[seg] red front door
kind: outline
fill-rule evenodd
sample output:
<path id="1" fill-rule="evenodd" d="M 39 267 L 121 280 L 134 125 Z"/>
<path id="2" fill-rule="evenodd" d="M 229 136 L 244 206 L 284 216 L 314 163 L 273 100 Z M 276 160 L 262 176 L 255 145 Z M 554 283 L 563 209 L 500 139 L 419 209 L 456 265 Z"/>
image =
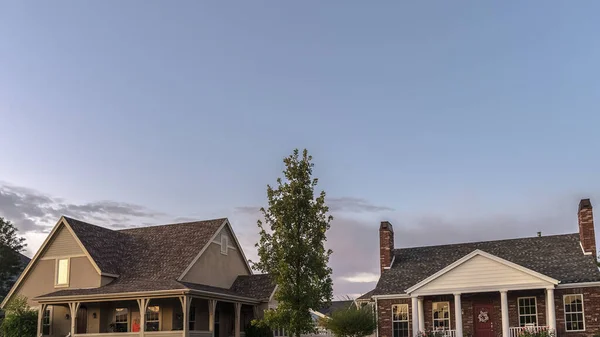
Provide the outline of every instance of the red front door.
<path id="1" fill-rule="evenodd" d="M 493 305 L 489 304 L 474 304 L 473 308 L 474 318 L 474 337 L 494 337 L 494 325 L 492 317 L 493 317 Z"/>

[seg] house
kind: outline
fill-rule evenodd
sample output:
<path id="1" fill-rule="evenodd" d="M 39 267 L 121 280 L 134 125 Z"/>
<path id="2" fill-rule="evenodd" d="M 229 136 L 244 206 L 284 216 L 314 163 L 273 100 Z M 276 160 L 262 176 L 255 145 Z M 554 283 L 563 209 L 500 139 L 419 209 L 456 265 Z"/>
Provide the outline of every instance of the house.
<path id="1" fill-rule="evenodd" d="M 27 297 L 30 305 L 39 311 L 38 335 L 43 336 L 108 337 L 127 336 L 165 337 L 169 336 L 194 337 L 240 337 L 251 320 L 260 316 L 264 309 L 277 306 L 273 298 L 275 287 L 268 275 L 253 275 L 242 249 L 228 220 L 221 219 L 118 230 L 112 230 L 62 216 L 2 303 L 2 308 L 15 294 Z"/>
<path id="2" fill-rule="evenodd" d="M 382 222 L 379 230 L 381 275 L 376 287 L 369 295 L 375 306 L 378 324 L 377 337 L 404 337 L 415 336 L 419 331 L 442 330 L 446 336 L 455 337 L 469 336 L 478 337 L 517 337 L 524 329 L 534 332 L 544 329 L 554 330 L 557 336 L 593 336 L 600 333 L 600 274 L 596 262 L 596 246 L 592 207 L 589 199 L 584 199 L 579 203 L 578 214 L 579 233 L 562 235 L 544 236 L 505 240 L 407 248 L 396 248 L 394 244 L 394 230 L 389 222 Z M 359 298 L 364 301 L 369 298 Z"/>

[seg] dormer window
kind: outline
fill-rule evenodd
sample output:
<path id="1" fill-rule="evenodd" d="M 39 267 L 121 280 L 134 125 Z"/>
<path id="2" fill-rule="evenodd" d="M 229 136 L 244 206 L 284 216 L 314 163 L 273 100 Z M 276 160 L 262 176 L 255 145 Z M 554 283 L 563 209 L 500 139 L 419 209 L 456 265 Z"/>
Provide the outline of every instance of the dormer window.
<path id="1" fill-rule="evenodd" d="M 55 286 L 60 287 L 67 287 L 69 283 L 69 259 L 58 259 L 56 263 L 56 273 Z"/>
<path id="2" fill-rule="evenodd" d="M 221 254 L 226 255 L 227 255 L 228 251 L 228 236 L 222 234 L 221 237 Z"/>

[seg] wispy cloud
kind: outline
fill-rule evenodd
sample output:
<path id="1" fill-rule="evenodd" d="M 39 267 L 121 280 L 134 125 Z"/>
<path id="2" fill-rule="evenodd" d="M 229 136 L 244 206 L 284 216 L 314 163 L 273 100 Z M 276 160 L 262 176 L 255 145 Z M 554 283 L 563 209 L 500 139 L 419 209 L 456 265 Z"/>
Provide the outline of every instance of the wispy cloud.
<path id="1" fill-rule="evenodd" d="M 365 199 L 353 197 L 331 197 L 326 199 L 327 204 L 332 212 L 340 211 L 349 212 L 361 213 L 362 212 L 374 212 L 393 211 L 394 209 L 390 207 L 372 204 L 372 203 Z"/>
<path id="2" fill-rule="evenodd" d="M 378 280 L 380 275 L 376 273 L 363 272 L 359 272 L 351 275 L 338 277 L 341 280 L 346 281 L 352 283 L 370 283 L 377 282 Z"/>

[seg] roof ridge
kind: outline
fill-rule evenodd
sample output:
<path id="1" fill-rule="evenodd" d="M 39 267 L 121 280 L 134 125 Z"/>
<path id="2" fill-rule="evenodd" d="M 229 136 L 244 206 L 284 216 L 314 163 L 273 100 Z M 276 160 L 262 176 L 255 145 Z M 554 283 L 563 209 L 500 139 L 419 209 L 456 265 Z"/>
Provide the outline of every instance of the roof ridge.
<path id="1" fill-rule="evenodd" d="M 155 225 L 143 226 L 128 228 L 116 230 L 114 231 L 118 232 L 123 232 L 141 229 L 149 228 L 164 227 L 182 225 L 196 224 L 201 223 L 215 221 L 220 220 L 224 221 L 229 219 L 226 217 L 222 218 L 218 218 L 202 220 L 183 222 L 177 223 L 159 224 Z"/>
<path id="2" fill-rule="evenodd" d="M 453 246 L 471 244 L 487 243 L 496 242 L 502 242 L 523 240 L 530 239 L 539 239 L 556 237 L 567 236 L 571 236 L 580 235 L 577 233 L 570 233 L 566 234 L 562 234 L 548 235 L 540 237 L 535 236 L 505 239 L 493 240 L 474 241 L 466 242 L 462 242 L 446 244 L 434 245 L 426 245 L 409 247 L 401 248 L 394 248 L 394 251 L 398 251 L 410 249 L 421 248 L 432 248 Z"/>
<path id="3" fill-rule="evenodd" d="M 84 221 L 63 215 L 62 217 L 69 222 L 69 220 L 78 222 L 86 225 L 95 227 L 99 228 L 113 232 L 117 232 L 119 231 L 115 230 L 102 226 L 97 225 Z"/>

